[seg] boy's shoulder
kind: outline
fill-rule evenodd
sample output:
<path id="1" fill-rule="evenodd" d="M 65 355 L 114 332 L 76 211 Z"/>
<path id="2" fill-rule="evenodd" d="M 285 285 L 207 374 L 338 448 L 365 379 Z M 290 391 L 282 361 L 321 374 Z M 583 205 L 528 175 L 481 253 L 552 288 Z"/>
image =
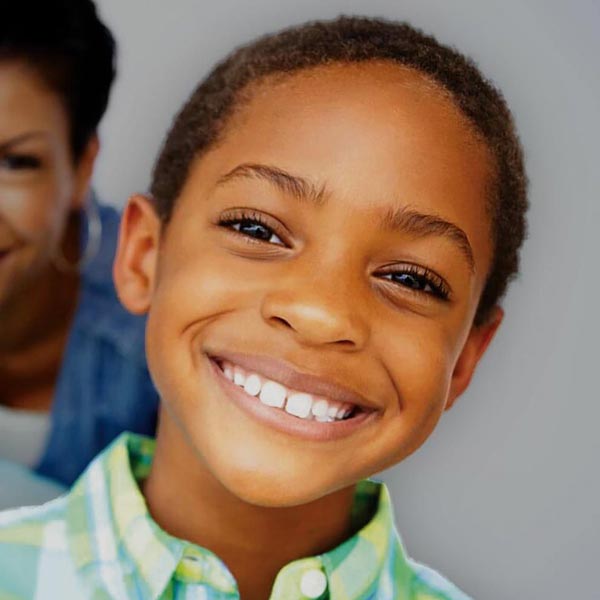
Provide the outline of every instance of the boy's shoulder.
<path id="1" fill-rule="evenodd" d="M 67 504 L 65 494 L 48 502 L 37 506 L 28 506 L 10 509 L 0 512 L 0 549 L 8 544 L 20 544 L 32 547 L 42 545 L 49 528 L 53 530 L 53 539 L 59 539 L 66 536 L 55 537 L 60 529 L 66 525 L 65 517 Z"/>
<path id="2" fill-rule="evenodd" d="M 67 496 L 62 496 L 40 506 L 12 509 L 0 513 L 0 599 L 15 600 L 27 599 L 36 600 L 50 600 L 56 589 L 54 582 L 60 582 L 61 593 L 66 590 L 78 593 L 77 581 L 69 555 L 66 514 L 67 504 Z"/>

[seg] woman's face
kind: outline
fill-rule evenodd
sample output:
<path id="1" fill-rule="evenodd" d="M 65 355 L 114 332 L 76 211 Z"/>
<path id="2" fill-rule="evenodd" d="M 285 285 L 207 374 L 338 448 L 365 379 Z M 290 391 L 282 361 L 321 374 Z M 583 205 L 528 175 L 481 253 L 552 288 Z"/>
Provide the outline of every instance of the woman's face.
<path id="1" fill-rule="evenodd" d="M 59 249 L 69 213 L 80 206 L 85 195 L 91 164 L 88 156 L 74 164 L 69 141 L 70 131 L 67 115 L 59 96 L 49 89 L 31 68 L 19 61 L 0 61 L 0 308 L 18 296 L 19 290 L 27 289 L 43 269 L 49 265 L 53 254 Z"/>
<path id="2" fill-rule="evenodd" d="M 477 362 L 500 320 L 477 330 L 471 325 L 490 265 L 492 250 L 486 203 L 490 174 L 489 154 L 446 95 L 419 76 L 389 64 L 323 67 L 259 87 L 229 125 L 223 140 L 193 164 L 168 226 L 161 233 L 154 213 L 142 203 L 127 211 L 116 270 L 121 296 L 129 306 L 141 311 L 149 303 L 147 345 L 150 370 L 166 407 L 159 440 L 168 447 L 190 446 L 189 456 L 175 461 L 190 474 L 197 459 L 228 490 L 252 504 L 288 506 L 312 501 L 403 460 L 427 438 L 443 412 L 466 387 Z M 322 400 L 330 407 L 348 401 L 351 412 L 328 423 Z M 140 296 L 119 276 L 128 260 L 132 260 L 131 281 L 140 281 Z M 160 241 L 156 253 L 146 233 L 152 230 Z M 281 389 L 271 383 L 282 384 L 288 400 L 281 409 Z M 296 392 L 311 392 L 293 400 L 294 415 L 287 408 Z M 312 416 L 300 416 L 311 401 Z"/>

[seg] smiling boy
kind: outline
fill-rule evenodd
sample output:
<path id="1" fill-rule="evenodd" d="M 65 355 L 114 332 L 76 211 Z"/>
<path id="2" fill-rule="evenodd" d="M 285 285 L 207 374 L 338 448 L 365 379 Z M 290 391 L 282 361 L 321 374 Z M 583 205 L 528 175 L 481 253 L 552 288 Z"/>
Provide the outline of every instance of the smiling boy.
<path id="1" fill-rule="evenodd" d="M 147 350 L 150 371 L 163 402 L 157 441 L 126 434 L 97 459 L 68 495 L 41 508 L 3 514 L 0 521 L 0 598 L 206 598 L 457 599 L 467 597 L 435 572 L 408 558 L 394 529 L 391 506 L 384 486 L 364 479 L 404 459 L 427 439 L 441 416 L 464 390 L 504 315 L 498 303 L 516 270 L 525 228 L 525 176 L 519 143 L 503 99 L 466 58 L 406 25 L 377 20 L 342 18 L 332 22 L 307 24 L 257 41 L 231 54 L 195 91 L 171 128 L 155 168 L 151 197 L 132 196 L 125 210 L 114 274 L 121 301 L 133 313 L 148 313 Z"/>

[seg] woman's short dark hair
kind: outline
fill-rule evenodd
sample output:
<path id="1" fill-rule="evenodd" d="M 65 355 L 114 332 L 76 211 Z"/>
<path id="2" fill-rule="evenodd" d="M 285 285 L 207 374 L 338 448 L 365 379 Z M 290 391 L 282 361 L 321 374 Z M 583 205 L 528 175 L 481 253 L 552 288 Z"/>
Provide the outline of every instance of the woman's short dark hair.
<path id="1" fill-rule="evenodd" d="M 185 182 L 192 161 L 217 143 L 230 118 L 242 101 L 248 87 L 270 76 L 279 76 L 322 65 L 386 60 L 421 72 L 448 92 L 455 103 L 490 150 L 494 160 L 495 173 L 488 206 L 492 226 L 494 251 L 493 261 L 475 318 L 475 324 L 482 324 L 489 318 L 492 309 L 504 294 L 509 282 L 518 271 L 520 247 L 526 234 L 527 184 L 522 151 L 512 117 L 500 91 L 480 73 L 475 63 L 453 48 L 441 44 L 434 38 L 407 24 L 378 19 L 342 16 L 332 21 L 311 22 L 263 37 L 234 51 L 201 82 L 177 116 L 167 136 L 154 168 L 151 190 L 159 216 L 166 223 Z"/>
<path id="2" fill-rule="evenodd" d="M 111 86 L 115 76 L 115 42 L 111 33 L 98 17 L 94 3 L 90 0 L 49 0 L 37 1 L 19 0 L 12 2 L 5 2 L 0 17 L 0 61 L 22 61 L 33 69 L 51 90 L 57 93 L 63 102 L 69 119 L 71 148 L 74 159 L 78 159 L 90 138 L 95 132 L 108 104 Z"/>

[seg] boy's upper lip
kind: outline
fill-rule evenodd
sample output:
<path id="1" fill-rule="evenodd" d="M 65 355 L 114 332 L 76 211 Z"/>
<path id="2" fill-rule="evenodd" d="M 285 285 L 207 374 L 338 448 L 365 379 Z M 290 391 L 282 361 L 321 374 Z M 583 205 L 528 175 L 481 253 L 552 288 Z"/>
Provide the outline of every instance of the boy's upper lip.
<path id="1" fill-rule="evenodd" d="M 260 355 L 249 355 L 233 352 L 221 352 L 217 354 L 209 354 L 211 358 L 218 360 L 224 360 L 237 365 L 248 371 L 254 372 L 267 378 L 278 382 L 290 389 L 325 397 L 341 403 L 350 403 L 368 411 L 380 408 L 363 396 L 343 386 L 317 375 L 298 371 L 284 360 Z"/>

